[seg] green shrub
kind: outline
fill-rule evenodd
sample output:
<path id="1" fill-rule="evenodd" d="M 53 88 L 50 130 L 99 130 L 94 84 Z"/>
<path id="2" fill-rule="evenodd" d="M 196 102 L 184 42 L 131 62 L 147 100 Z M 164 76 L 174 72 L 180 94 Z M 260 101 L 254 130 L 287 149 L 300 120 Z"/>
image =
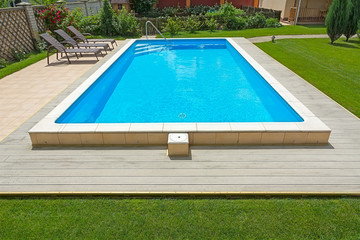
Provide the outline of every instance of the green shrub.
<path id="1" fill-rule="evenodd" d="M 247 18 L 246 23 L 247 28 L 251 29 L 254 28 L 265 28 L 267 26 L 266 17 L 261 13 L 256 13 L 256 14 Z"/>
<path id="2" fill-rule="evenodd" d="M 172 18 L 168 18 L 167 21 L 166 26 L 165 24 L 164 30 L 168 32 L 172 35 L 176 35 L 181 29 L 181 24 L 182 24 L 181 20 L 177 18 L 173 19 Z"/>
<path id="3" fill-rule="evenodd" d="M 161 10 L 162 16 L 171 17 L 173 17 L 177 15 L 178 11 L 178 9 L 174 7 L 166 7 Z"/>
<path id="4" fill-rule="evenodd" d="M 185 30 L 189 32 L 190 33 L 194 33 L 199 30 L 200 30 L 203 24 L 198 18 L 193 15 L 189 17 L 184 22 L 184 26 Z"/>
<path id="5" fill-rule="evenodd" d="M 110 36 L 116 35 L 116 28 L 118 24 L 118 20 L 116 16 L 115 12 L 111 6 L 108 0 L 104 0 L 103 3 L 103 7 L 100 14 L 100 30 L 102 34 Z"/>
<path id="6" fill-rule="evenodd" d="M 67 17 L 62 20 L 60 28 L 61 28 L 66 31 L 67 31 L 67 26 L 73 26 L 77 28 L 79 28 L 79 24 L 83 17 L 84 17 L 84 13 L 82 12 L 81 8 L 76 8 L 68 13 Z"/>
<path id="7" fill-rule="evenodd" d="M 269 18 L 267 19 L 266 20 L 266 28 L 275 28 L 282 27 L 282 25 L 279 21 L 278 19 L 274 18 Z"/>
<path id="8" fill-rule="evenodd" d="M 344 32 L 346 23 L 348 18 L 347 8 L 348 2 L 347 0 L 333 0 L 330 6 L 325 22 L 327 30 L 327 33 L 331 40 L 331 44 L 332 44 L 338 39 L 339 39 Z"/>
<path id="9" fill-rule="evenodd" d="M 47 49 L 47 45 L 45 41 L 43 40 L 39 40 L 41 41 L 37 41 L 35 45 L 35 47 L 36 51 L 40 53 L 41 52 Z"/>
<path id="10" fill-rule="evenodd" d="M 216 11 L 207 13 L 206 16 L 211 17 L 213 17 L 218 20 L 223 24 L 223 29 L 226 30 L 234 30 L 243 29 L 245 25 L 243 19 L 244 13 L 245 12 L 241 10 L 236 8 L 230 3 L 226 2 Z"/>
<path id="11" fill-rule="evenodd" d="M 128 14 L 126 9 L 124 8 L 118 12 L 117 20 L 118 18 L 118 24 L 116 28 L 116 30 L 119 35 L 126 36 L 138 36 L 140 33 L 139 23 L 136 17 L 132 14 Z"/>
<path id="12" fill-rule="evenodd" d="M 47 6 L 53 4 L 57 4 L 55 3 L 59 0 L 30 0 L 30 2 L 34 5 L 45 5 Z"/>
<path id="13" fill-rule="evenodd" d="M 154 18 L 161 17 L 162 15 L 162 13 L 160 9 L 156 8 L 153 9 L 149 11 L 145 14 L 143 14 L 143 16 L 148 17 Z"/>
<path id="14" fill-rule="evenodd" d="M 14 49 L 16 48 L 11 49 L 11 52 L 12 56 L 17 60 L 15 61 L 20 61 L 25 59 L 26 57 L 26 52 L 24 48 L 22 47 L 18 48 L 20 49 Z"/>
<path id="15" fill-rule="evenodd" d="M 2 58 L 0 58 L 0 69 L 5 68 L 7 65 L 8 64 L 6 60 Z"/>
<path id="16" fill-rule="evenodd" d="M 96 35 L 101 33 L 100 18 L 100 14 L 94 14 L 96 15 L 89 16 L 85 16 L 80 22 L 79 27 L 83 32 L 90 33 Z"/>
<path id="17" fill-rule="evenodd" d="M 344 32 L 343 32 L 346 37 L 346 41 L 348 41 L 348 39 L 357 33 L 358 29 L 358 25 L 360 18 L 360 0 L 348 0 L 348 4 L 347 8 L 348 18 L 344 27 Z"/>
<path id="18" fill-rule="evenodd" d="M 212 32 L 218 29 L 219 25 L 217 21 L 213 18 L 209 19 L 211 20 L 207 19 L 206 18 L 206 22 L 205 22 L 207 27 L 210 32 Z"/>
<path id="19" fill-rule="evenodd" d="M 71 25 L 75 27 L 81 31 L 82 32 L 90 33 L 95 35 L 100 34 L 101 34 L 100 27 L 101 27 L 100 22 L 101 22 L 100 17 L 100 13 L 89 16 L 85 16 L 81 8 L 77 8 L 70 12 L 68 16 L 64 21 L 62 25 L 62 29 L 66 31 L 68 31 L 66 27 Z"/>
<path id="20" fill-rule="evenodd" d="M 157 0 L 133 0 L 133 5 L 136 12 L 142 15 L 146 15 L 146 14 L 154 9 L 154 4 L 158 3 L 157 2 Z"/>
<path id="21" fill-rule="evenodd" d="M 8 0 L 0 0 L 0 8 L 7 8 L 13 6 L 12 1 Z"/>
<path id="22" fill-rule="evenodd" d="M 187 9 L 188 15 L 201 15 L 199 14 L 205 15 L 206 13 L 211 11 L 215 9 L 219 9 L 219 5 L 212 6 L 204 6 L 200 4 L 201 5 L 196 5 L 192 6 Z"/>

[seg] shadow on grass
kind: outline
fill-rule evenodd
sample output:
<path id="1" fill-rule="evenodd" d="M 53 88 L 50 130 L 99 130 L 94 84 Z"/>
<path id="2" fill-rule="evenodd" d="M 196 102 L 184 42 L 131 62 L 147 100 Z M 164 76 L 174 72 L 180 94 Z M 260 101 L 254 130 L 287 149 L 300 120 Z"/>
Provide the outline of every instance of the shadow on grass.
<path id="1" fill-rule="evenodd" d="M 351 39 L 347 42 L 349 43 L 358 44 L 360 44 L 360 39 L 359 38 L 357 39 Z"/>
<path id="2" fill-rule="evenodd" d="M 352 45 L 347 42 L 341 43 L 337 43 L 336 41 L 333 45 L 333 46 L 338 47 L 346 48 L 359 49 L 359 47 L 355 46 Z"/>
<path id="3" fill-rule="evenodd" d="M 326 26 L 322 24 L 310 24 L 308 25 L 301 25 L 302 27 L 311 28 L 323 28 Z"/>

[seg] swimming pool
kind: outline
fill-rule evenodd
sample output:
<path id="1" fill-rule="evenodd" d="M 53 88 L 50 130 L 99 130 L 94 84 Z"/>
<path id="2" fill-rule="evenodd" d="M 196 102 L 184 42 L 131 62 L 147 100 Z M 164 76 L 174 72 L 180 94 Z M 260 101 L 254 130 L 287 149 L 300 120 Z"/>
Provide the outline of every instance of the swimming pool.
<path id="1" fill-rule="evenodd" d="M 137 41 L 103 73 L 95 83 L 58 119 L 55 123 L 152 123 L 175 122 L 299 122 L 303 120 L 289 105 L 235 49 L 226 39 L 191 40 L 168 40 Z"/>
<path id="2" fill-rule="evenodd" d="M 130 40 L 106 61 L 102 61 L 100 67 L 95 71 L 70 95 L 41 121 L 29 131 L 33 145 L 83 145 L 144 144 L 163 145 L 167 143 L 167 133 L 184 132 L 189 134 L 190 144 L 319 144 L 327 143 L 331 130 L 324 124 L 265 70 L 240 46 L 243 39 L 177 39 L 168 41 L 160 40 Z"/>

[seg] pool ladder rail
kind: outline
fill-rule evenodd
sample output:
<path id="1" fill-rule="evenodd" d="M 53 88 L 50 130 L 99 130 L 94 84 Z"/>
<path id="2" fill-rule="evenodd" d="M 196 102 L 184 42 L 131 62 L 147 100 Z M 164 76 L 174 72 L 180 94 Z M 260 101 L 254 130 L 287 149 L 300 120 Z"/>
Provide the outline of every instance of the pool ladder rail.
<path id="1" fill-rule="evenodd" d="M 169 42 L 160 31 L 151 21 L 147 21 L 145 25 L 146 29 L 146 39 L 148 39 L 148 24 L 150 23 L 159 34 L 165 39 L 168 44 Z"/>

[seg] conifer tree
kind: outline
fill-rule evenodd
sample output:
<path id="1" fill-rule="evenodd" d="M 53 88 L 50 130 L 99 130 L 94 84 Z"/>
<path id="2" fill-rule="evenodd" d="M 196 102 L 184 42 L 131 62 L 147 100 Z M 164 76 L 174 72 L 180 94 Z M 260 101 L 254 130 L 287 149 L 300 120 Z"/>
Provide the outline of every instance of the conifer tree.
<path id="1" fill-rule="evenodd" d="M 348 0 L 333 0 L 326 18 L 325 22 L 327 30 L 327 33 L 331 40 L 331 44 L 332 44 L 338 39 L 339 39 L 344 32 L 346 23 L 348 19 L 348 14 L 347 10 Z"/>
<path id="2" fill-rule="evenodd" d="M 344 27 L 344 32 L 343 32 L 346 37 L 346 41 L 348 41 L 350 37 L 351 37 L 357 33 L 358 27 L 358 23 L 360 19 L 360 0 L 348 0 L 348 8 L 347 6 L 348 17 L 347 21 Z"/>
<path id="3" fill-rule="evenodd" d="M 101 32 L 105 35 L 111 36 L 116 34 L 116 31 L 114 25 L 116 24 L 117 20 L 116 14 L 112 7 L 111 6 L 108 0 L 104 0 L 103 3 L 103 5 L 100 16 L 100 22 Z"/>

